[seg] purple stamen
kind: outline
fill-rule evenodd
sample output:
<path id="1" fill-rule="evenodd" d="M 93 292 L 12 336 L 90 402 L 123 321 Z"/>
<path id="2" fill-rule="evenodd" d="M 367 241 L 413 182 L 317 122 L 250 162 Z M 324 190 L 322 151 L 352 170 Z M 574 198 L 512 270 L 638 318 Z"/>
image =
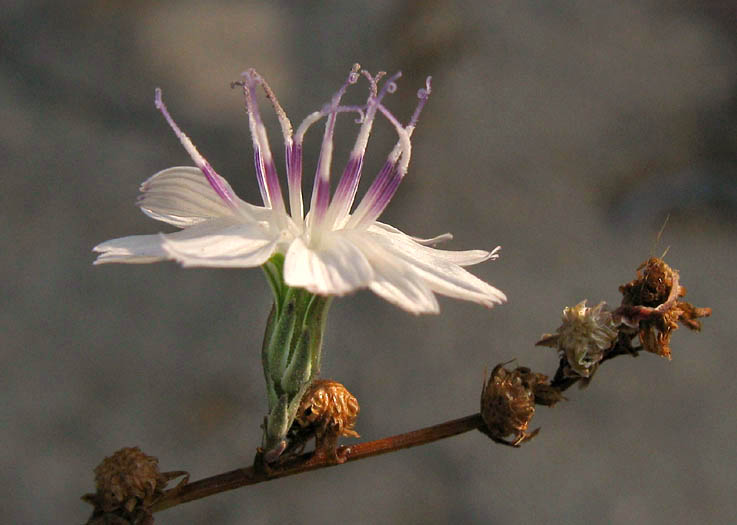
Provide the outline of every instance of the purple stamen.
<path id="1" fill-rule="evenodd" d="M 260 78 L 254 70 L 249 70 L 243 74 L 245 81 L 237 84 L 242 86 L 249 115 L 249 122 L 254 146 L 254 150 L 258 152 L 258 158 L 260 162 L 256 165 L 257 176 L 262 178 L 263 182 L 259 181 L 259 187 L 263 188 L 262 195 L 265 206 L 280 210 L 286 213 L 278 178 L 265 129 L 255 97 L 255 86 L 258 81 L 256 77 Z"/>
<path id="2" fill-rule="evenodd" d="M 396 161 L 392 161 L 390 157 L 377 175 L 361 201 L 352 215 L 350 222 L 354 227 L 358 224 L 363 222 L 363 218 L 369 211 L 373 207 L 373 203 L 383 194 L 390 180 L 394 176 L 396 165 Z"/>
<path id="3" fill-rule="evenodd" d="M 321 113 L 329 112 L 318 162 L 313 189 L 311 205 L 312 219 L 317 225 L 322 221 L 327 211 L 330 199 L 330 170 L 333 148 L 333 138 L 337 113 L 335 109 L 339 107 L 339 103 L 348 86 L 357 82 L 358 78 L 359 65 L 355 63 L 347 79 L 332 99 L 329 108 L 322 109 Z"/>
<path id="4" fill-rule="evenodd" d="M 369 206 L 360 222 L 362 224 L 370 224 L 378 218 L 392 199 L 402 180 L 404 174 L 397 170 L 393 170 L 388 175 L 385 183 L 378 187 L 375 197 L 369 201 Z"/>
<path id="5" fill-rule="evenodd" d="M 318 223 L 322 220 L 329 206 L 330 200 L 330 185 L 329 180 L 319 177 L 316 178 L 313 190 L 313 196 L 311 204 L 311 210 L 313 210 L 313 224 Z"/>
<path id="6" fill-rule="evenodd" d="M 369 72 L 364 70 L 365 71 L 360 72 L 366 77 L 370 84 L 370 92 L 373 97 L 377 97 L 378 91 L 378 83 L 387 73 L 384 71 L 379 71 L 374 78 Z"/>
<path id="7" fill-rule="evenodd" d="M 396 91 L 397 87 L 396 81 L 402 76 L 402 72 L 399 71 L 387 79 L 384 83 L 381 91 L 377 97 L 378 101 L 382 100 L 386 93 L 393 93 Z M 377 74 L 377 81 L 379 77 Z"/>
<path id="8" fill-rule="evenodd" d="M 406 128 L 409 134 L 411 135 L 418 121 L 420 115 L 431 93 L 431 81 L 432 77 L 428 76 L 426 79 L 426 87 L 418 90 L 417 95 L 419 101 L 417 106 L 411 118 L 409 123 Z"/>
<path id="9" fill-rule="evenodd" d="M 357 112 L 359 116 L 356 122 L 360 123 L 364 121 L 366 117 L 363 107 L 357 106 L 340 106 L 333 108 L 327 105 L 319 112 L 315 112 L 306 119 L 300 127 L 297 132 L 296 140 L 288 142 L 286 147 L 287 169 L 288 180 L 290 191 L 290 208 L 293 219 L 300 221 L 303 217 L 303 205 L 301 189 L 302 171 L 302 161 L 303 143 L 304 135 L 309 127 L 323 116 L 333 114 L 348 112 Z M 315 195 L 313 187 L 313 197 Z"/>
<path id="10" fill-rule="evenodd" d="M 252 68 L 249 72 L 254 81 L 261 86 L 265 93 L 267 98 L 271 103 L 279 121 L 285 141 L 284 143 L 291 142 L 292 132 L 293 134 L 292 125 L 270 86 L 262 76 L 254 70 Z"/>
<path id="11" fill-rule="evenodd" d="M 270 206 L 269 192 L 265 184 L 265 176 L 263 163 L 260 154 L 260 150 L 256 147 L 254 147 L 254 164 L 256 172 L 257 180 L 261 196 L 263 201 L 267 207 Z"/>
<path id="12" fill-rule="evenodd" d="M 369 137 L 377 109 L 380 105 L 382 100 L 387 93 L 392 93 L 396 88 L 395 80 L 401 76 L 401 72 L 398 72 L 386 81 L 380 92 L 378 90 L 378 80 L 386 74 L 382 72 L 373 77 L 368 73 L 364 72 L 370 83 L 370 94 L 367 104 L 366 115 L 358 135 L 350 158 L 341 178 L 330 207 L 328 220 L 333 224 L 343 219 L 348 213 L 353 204 L 360 180 L 363 160 Z"/>
<path id="13" fill-rule="evenodd" d="M 334 113 L 355 112 L 359 114 L 359 118 L 354 121 L 357 123 L 361 123 L 365 121 L 365 107 L 361 106 L 340 106 L 333 108 L 328 104 L 319 111 L 314 112 L 306 117 L 302 122 L 295 133 L 294 142 L 297 143 L 302 144 L 306 133 L 311 126 L 324 117 Z"/>
<path id="14" fill-rule="evenodd" d="M 284 139 L 288 189 L 291 216 L 297 221 L 301 221 L 303 216 L 303 208 L 301 188 L 302 168 L 302 153 L 301 144 L 298 148 L 294 146 L 293 135 L 293 130 L 292 125 L 270 86 L 255 70 L 250 70 L 248 73 L 255 83 L 260 85 L 271 103 L 279 121 Z M 274 173 L 276 177 L 276 171 L 274 167 Z"/>
<path id="15" fill-rule="evenodd" d="M 302 143 L 292 143 L 285 146 L 286 152 L 287 175 L 290 199 L 290 210 L 292 218 L 297 221 L 301 222 L 303 218 L 303 204 L 301 187 L 302 171 Z"/>
<path id="16" fill-rule="evenodd" d="M 399 122 L 380 102 L 376 107 L 395 127 L 400 137 L 395 147 L 390 154 L 385 165 L 372 184 L 351 218 L 349 224 L 356 228 L 367 226 L 379 217 L 393 197 L 407 171 L 411 153 L 411 144 L 410 139 L 418 120 L 420 114 L 431 92 L 431 77 L 427 77 L 425 88 L 418 90 L 417 96 L 420 99 L 408 125 L 404 127 Z"/>
<path id="17" fill-rule="evenodd" d="M 272 196 L 272 207 L 275 208 L 281 209 L 282 212 L 286 213 L 280 185 L 273 157 L 269 157 L 269 162 L 263 162 L 265 173 L 264 178 L 269 189 L 269 195 Z"/>
<path id="18" fill-rule="evenodd" d="M 365 112 L 365 108 L 362 106 L 358 106 L 353 105 L 349 106 L 339 106 L 333 109 L 331 112 L 336 114 L 341 113 L 354 112 L 360 114 L 354 121 L 355 123 L 360 124 L 364 122 L 366 117 Z"/>
<path id="19" fill-rule="evenodd" d="M 342 206 L 343 203 L 348 204 L 344 207 L 349 208 L 352 203 L 354 197 L 359 183 L 363 162 L 363 155 L 356 157 L 350 157 L 332 199 L 336 206 Z"/>
<path id="20" fill-rule="evenodd" d="M 162 114 L 172 129 L 195 164 L 202 172 L 205 177 L 212 188 L 223 201 L 232 208 L 236 208 L 235 196 L 232 192 L 223 178 L 218 175 L 209 163 L 198 151 L 187 135 L 183 133 L 169 113 L 167 108 L 163 101 L 161 88 L 155 88 L 155 106 Z"/>
<path id="21" fill-rule="evenodd" d="M 388 120 L 393 124 L 399 133 L 401 138 L 402 134 L 408 132 L 405 128 L 387 108 L 381 104 L 378 104 L 377 108 L 385 117 Z"/>

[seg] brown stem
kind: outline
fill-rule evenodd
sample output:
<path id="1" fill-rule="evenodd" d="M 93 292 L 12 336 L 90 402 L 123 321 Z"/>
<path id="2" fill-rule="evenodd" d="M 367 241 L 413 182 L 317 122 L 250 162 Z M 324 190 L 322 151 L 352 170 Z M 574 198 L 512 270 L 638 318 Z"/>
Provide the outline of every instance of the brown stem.
<path id="1" fill-rule="evenodd" d="M 151 510 L 155 513 L 183 503 L 207 497 L 211 495 L 245 486 L 341 464 L 328 457 L 321 457 L 316 462 L 313 453 L 306 453 L 274 469 L 257 468 L 252 466 L 235 470 L 203 479 L 166 491 L 162 498 L 155 503 Z M 486 428 L 481 415 L 477 413 L 472 415 L 425 428 L 348 447 L 339 447 L 337 454 L 348 462 L 362 459 L 425 444 L 457 435 L 471 430 Z"/>

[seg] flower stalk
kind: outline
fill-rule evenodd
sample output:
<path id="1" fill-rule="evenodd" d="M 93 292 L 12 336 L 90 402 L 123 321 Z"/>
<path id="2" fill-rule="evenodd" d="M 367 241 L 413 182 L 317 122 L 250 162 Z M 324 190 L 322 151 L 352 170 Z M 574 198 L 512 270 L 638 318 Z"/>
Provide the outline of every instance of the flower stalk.
<path id="1" fill-rule="evenodd" d="M 332 460 L 329 456 L 322 456 L 319 461 L 314 461 L 314 454 L 310 452 L 298 456 L 288 463 L 275 470 L 264 470 L 257 465 L 237 469 L 190 483 L 180 488 L 168 491 L 151 507 L 154 513 L 188 502 L 204 498 L 218 493 L 319 469 L 343 464 L 344 462 Z M 409 432 L 372 441 L 360 443 L 349 447 L 338 447 L 339 455 L 345 458 L 346 463 L 426 444 L 458 435 L 473 430 L 484 430 L 486 425 L 480 413 L 471 415 Z"/>

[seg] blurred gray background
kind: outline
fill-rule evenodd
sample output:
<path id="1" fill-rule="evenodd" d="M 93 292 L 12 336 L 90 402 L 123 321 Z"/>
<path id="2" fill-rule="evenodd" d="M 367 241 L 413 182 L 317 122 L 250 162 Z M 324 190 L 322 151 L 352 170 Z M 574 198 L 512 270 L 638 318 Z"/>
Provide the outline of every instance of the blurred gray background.
<path id="1" fill-rule="evenodd" d="M 715 309 L 700 336 L 683 329 L 675 334 L 673 362 L 649 355 L 607 363 L 586 391 L 571 390 L 568 403 L 539 411 L 533 422 L 543 432 L 519 450 L 500 447 L 477 432 L 399 453 L 226 493 L 157 514 L 157 523 L 727 523 L 737 514 L 735 452 L 735 254 L 737 201 L 737 9 L 732 1 L 539 2 L 535 1 L 455 2 L 56 2 L 37 0 L 0 5 L 0 158 L 2 162 L 0 356 L 1 516 L 9 523 L 82 523 L 91 511 L 78 497 L 93 489 L 93 467 L 117 448 L 134 445 L 159 458 L 162 470 L 187 469 L 195 479 L 251 464 L 266 402 L 258 352 L 271 296 L 260 270 L 182 269 L 174 264 L 92 266 L 94 244 L 118 236 L 171 231 L 134 208 L 139 183 L 163 168 L 191 163 L 153 105 L 154 86 L 161 86 L 170 110 L 199 148 L 244 199 L 259 203 L 243 96 L 228 85 L 250 66 L 267 77 L 295 124 L 330 98 L 356 60 L 368 70 L 405 71 L 387 105 L 407 120 L 426 75 L 434 75 L 433 94 L 416 131 L 411 171 L 382 219 L 418 236 L 453 231 L 452 249 L 503 247 L 502 258 L 471 270 L 507 293 L 510 302 L 491 311 L 473 304 L 442 299 L 440 316 L 413 317 L 363 291 L 333 303 L 328 326 L 322 375 L 344 382 L 362 402 L 357 431 L 370 440 L 476 412 L 484 368 L 512 359 L 550 375 L 557 367 L 555 352 L 532 346 L 539 336 L 558 327 L 562 307 L 583 300 L 619 303 L 618 285 L 631 280 L 639 263 L 671 246 L 666 260 L 680 271 L 692 303 Z M 376 129 L 365 172 L 370 182 L 395 138 L 388 125 Z M 346 117 L 339 128 L 336 169 L 341 169 L 357 127 Z M 309 135 L 307 151 L 315 153 L 322 131 Z M 348 100 L 364 100 L 365 84 L 358 85 Z M 668 213 L 671 218 L 659 243 L 655 238 Z M 279 136 L 272 134 L 272 149 L 282 152 Z"/>

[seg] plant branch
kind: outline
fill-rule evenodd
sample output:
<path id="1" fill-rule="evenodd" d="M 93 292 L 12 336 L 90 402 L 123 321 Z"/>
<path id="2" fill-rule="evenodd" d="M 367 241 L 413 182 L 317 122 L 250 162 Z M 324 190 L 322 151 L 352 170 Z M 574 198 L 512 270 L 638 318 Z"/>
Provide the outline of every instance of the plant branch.
<path id="1" fill-rule="evenodd" d="M 161 511 L 181 504 L 245 486 L 341 464 L 342 462 L 328 456 L 318 456 L 311 452 L 300 455 L 275 468 L 264 468 L 256 463 L 250 467 L 238 469 L 196 481 L 167 491 L 152 507 L 153 512 Z M 477 429 L 484 429 L 485 425 L 480 413 L 472 415 L 406 433 L 349 446 L 342 446 L 337 449 L 337 456 L 345 461 L 349 462 L 426 444 Z"/>

